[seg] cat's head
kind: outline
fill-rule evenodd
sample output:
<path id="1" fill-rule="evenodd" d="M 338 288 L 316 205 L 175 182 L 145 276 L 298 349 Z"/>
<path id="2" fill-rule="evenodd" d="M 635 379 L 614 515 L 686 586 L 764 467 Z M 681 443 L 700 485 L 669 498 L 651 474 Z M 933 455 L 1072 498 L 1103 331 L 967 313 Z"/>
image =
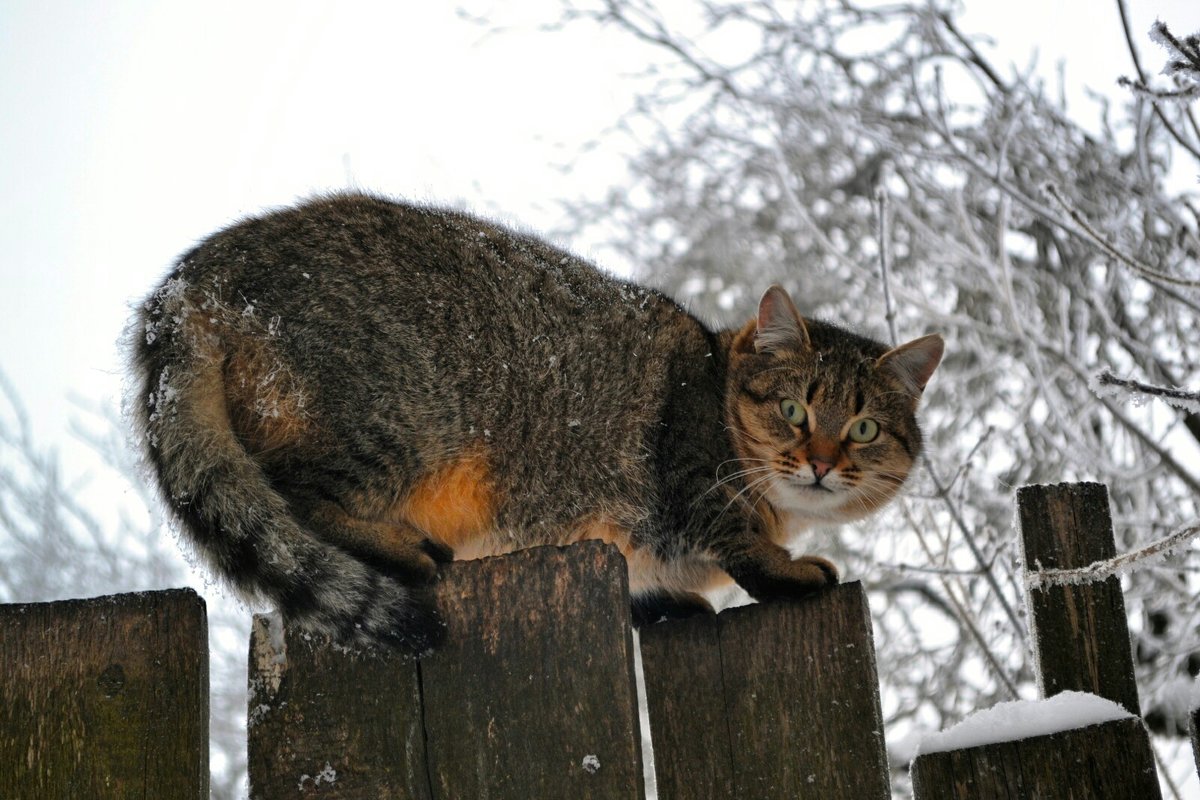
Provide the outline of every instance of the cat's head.
<path id="1" fill-rule="evenodd" d="M 730 378 L 726 399 L 727 418 L 749 499 L 765 499 L 776 511 L 815 523 L 852 521 L 873 512 L 895 496 L 921 452 L 922 439 L 915 415 L 924 388 L 942 358 L 944 343 L 938 334 L 929 335 L 892 348 L 826 323 L 802 319 L 785 290 L 774 285 L 762 297 L 756 318 L 734 335 L 730 350 Z"/>

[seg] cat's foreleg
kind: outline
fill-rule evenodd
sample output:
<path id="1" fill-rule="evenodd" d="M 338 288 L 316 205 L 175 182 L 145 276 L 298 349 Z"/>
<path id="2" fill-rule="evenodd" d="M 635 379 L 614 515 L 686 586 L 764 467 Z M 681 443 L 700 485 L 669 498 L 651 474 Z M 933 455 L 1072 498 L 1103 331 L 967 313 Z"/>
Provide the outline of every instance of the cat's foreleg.
<path id="1" fill-rule="evenodd" d="M 750 596 L 759 601 L 802 597 L 838 582 L 838 570 L 829 560 L 816 556 L 803 556 L 793 559 L 787 550 L 773 542 L 753 525 L 747 525 L 740 530 L 730 531 L 711 546 L 720 565 Z"/>

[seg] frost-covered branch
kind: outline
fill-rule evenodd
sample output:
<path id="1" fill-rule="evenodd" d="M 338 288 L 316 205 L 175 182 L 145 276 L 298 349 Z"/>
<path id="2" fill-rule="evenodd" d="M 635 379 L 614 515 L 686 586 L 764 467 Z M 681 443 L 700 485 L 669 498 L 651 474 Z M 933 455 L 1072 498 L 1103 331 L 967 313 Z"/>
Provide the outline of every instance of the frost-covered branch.
<path id="1" fill-rule="evenodd" d="M 1183 112 L 1189 122 L 1193 135 L 1197 138 L 1197 143 L 1192 143 L 1176 128 L 1158 103 L 1151 103 L 1155 114 L 1174 140 L 1195 158 L 1200 160 L 1200 126 L 1190 110 L 1185 108 Z M 1131 31 L 1125 0 L 1117 0 L 1117 5 L 1127 46 L 1137 74 L 1136 86 L 1147 87 L 1147 77 L 1141 65 L 1139 56 Z M 1171 36 L 1163 23 L 1157 21 L 1151 29 L 1151 38 L 1162 44 L 1169 41 L 1162 33 Z M 1188 39 L 1193 41 L 1193 36 Z"/>
<path id="2" fill-rule="evenodd" d="M 1127 266 L 1146 279 L 1191 288 L 1200 288 L 1200 279 L 1181 278 L 1167 274 L 1146 265 L 1112 245 L 1085 217 L 1064 198 L 1059 187 L 1052 183 L 1048 182 L 1043 185 L 1043 189 L 1078 226 L 1091 241 L 1109 255 Z"/>
<path id="3" fill-rule="evenodd" d="M 1158 89 L 1150 87 L 1141 75 L 1136 81 L 1123 76 L 1118 79 L 1118 83 L 1140 95 L 1155 101 L 1187 102 L 1200 97 L 1200 35 L 1193 34 L 1181 40 L 1174 36 L 1164 22 L 1157 19 L 1150 29 L 1150 38 L 1168 51 L 1168 64 L 1162 69 L 1163 74 L 1173 76 L 1183 85 L 1176 89 Z"/>
<path id="4" fill-rule="evenodd" d="M 1132 552 L 1122 554 L 1113 558 L 1094 562 L 1084 567 L 1068 569 L 1037 568 L 1026 572 L 1025 585 L 1032 589 L 1041 589 L 1051 586 L 1076 585 L 1091 583 L 1124 573 L 1139 566 L 1143 567 L 1164 560 L 1200 534 L 1200 524 L 1192 524 L 1180 528 L 1167 536 Z"/>
<path id="5" fill-rule="evenodd" d="M 1089 385 L 1096 394 L 1107 397 L 1119 397 L 1125 394 L 1133 396 L 1135 400 L 1142 395 L 1156 397 L 1177 408 L 1191 414 L 1200 414 L 1200 392 L 1155 385 L 1132 379 L 1118 377 L 1105 369 L 1094 376 Z"/>
<path id="6" fill-rule="evenodd" d="M 1118 84 L 1145 98 L 1156 101 L 1190 102 L 1200 97 L 1200 85 L 1182 87 L 1178 89 L 1155 89 L 1123 76 L 1118 79 Z"/>
<path id="7" fill-rule="evenodd" d="M 879 259 L 885 314 L 889 335 L 890 344 L 894 347 L 899 343 L 896 327 L 896 314 L 892 298 L 890 277 L 891 263 L 890 207 L 886 190 L 877 187 L 875 194 Z"/>

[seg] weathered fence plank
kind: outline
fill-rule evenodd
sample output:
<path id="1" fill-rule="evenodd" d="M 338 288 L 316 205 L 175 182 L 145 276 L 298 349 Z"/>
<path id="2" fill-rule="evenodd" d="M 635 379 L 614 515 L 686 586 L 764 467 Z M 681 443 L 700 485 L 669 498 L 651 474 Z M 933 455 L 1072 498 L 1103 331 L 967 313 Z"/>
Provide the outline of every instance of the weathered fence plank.
<path id="1" fill-rule="evenodd" d="M 454 564 L 439 587 L 439 602 L 448 623 L 447 645 L 420 664 L 432 781 L 438 798 L 494 797 L 640 798 L 644 795 L 625 561 L 612 546 L 587 541 L 567 549 L 543 547 L 492 560 Z"/>
<path id="2" fill-rule="evenodd" d="M 1150 800 L 1161 797 L 1147 733 L 1139 719 L 1128 718 L 1057 733 L 918 756 L 913 763 L 912 775 L 915 800 L 1048 800 L 1124 798 Z"/>
<path id="3" fill-rule="evenodd" d="M 283 629 L 278 615 L 256 616 L 251 635 L 249 670 L 248 759 L 251 798 L 260 799 L 317 795 L 342 798 L 430 800 L 420 708 L 419 680 L 415 661 L 388 654 L 352 654 L 334 649 L 327 640 L 291 628 Z"/>
<path id="4" fill-rule="evenodd" d="M 1194 760 L 1197 768 L 1198 773 L 1200 773 L 1200 709 L 1192 709 L 1189 715 L 1189 731 L 1193 749 Z"/>
<path id="5" fill-rule="evenodd" d="M 663 800 L 689 800 L 693 798 L 885 798 L 890 795 L 871 625 L 865 594 L 860 583 L 848 583 L 799 602 L 764 604 L 732 609 L 722 613 L 647 626 L 641 630 L 641 645 L 659 796 Z"/>
<path id="6" fill-rule="evenodd" d="M 625 563 L 614 548 L 595 541 L 566 548 L 535 548 L 499 558 L 449 564 L 436 591 L 448 627 L 446 643 L 421 662 L 345 653 L 287 632 L 285 659 L 277 656 L 279 638 L 260 626 L 251 658 L 251 796 L 269 798 L 274 787 L 286 787 L 289 797 L 308 792 L 330 797 L 416 798 L 435 800 L 458 798 L 642 798 L 643 790 Z M 285 729 L 286 745 L 276 742 Z"/>
<path id="7" fill-rule="evenodd" d="M 1028 600 L 1042 694 L 1048 697 L 1065 690 L 1085 691 L 1115 701 L 1135 715 L 1140 715 L 1124 601 L 1117 576 L 1091 583 L 1030 589 Z M 1029 571 L 1041 568 L 1079 568 L 1116 555 L 1106 486 L 1094 483 L 1024 486 L 1017 491 L 1018 516 L 1022 536 L 1024 564 Z"/>
<path id="8" fill-rule="evenodd" d="M 209 796 L 208 725 L 208 640 L 204 601 L 192 590 L 169 590 L 46 603 L 0 605 L 0 798 L 109 798 L 152 797 L 206 800 Z"/>
<path id="9" fill-rule="evenodd" d="M 1022 798 L 1161 798 L 1148 735 L 1141 720 L 1134 717 L 1053 734 L 918 756 L 913 765 L 914 795 L 919 800 L 938 798 L 993 798 L 1003 800 Z M 1045 698 L 1069 690 L 1088 692 L 1115 702 L 1137 716 L 1140 712 L 1122 591 L 1116 576 L 1099 582 L 1031 587 L 1027 595 L 1039 685 Z M 1081 568 L 1116 555 L 1106 486 L 1082 483 L 1023 487 L 1016 493 L 1025 567 L 1029 570 Z"/>

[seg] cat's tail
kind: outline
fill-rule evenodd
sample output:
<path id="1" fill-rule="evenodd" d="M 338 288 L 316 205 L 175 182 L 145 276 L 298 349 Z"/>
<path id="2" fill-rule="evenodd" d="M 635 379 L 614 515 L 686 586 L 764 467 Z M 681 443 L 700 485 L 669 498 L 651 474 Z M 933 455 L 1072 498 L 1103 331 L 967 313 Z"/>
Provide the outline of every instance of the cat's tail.
<path id="1" fill-rule="evenodd" d="M 133 382 L 127 402 L 134 427 L 143 441 L 146 459 L 164 500 L 197 552 L 244 595 L 273 600 L 288 621 L 328 635 L 340 644 L 357 647 L 382 645 L 417 655 L 436 646 L 444 629 L 427 589 L 402 584 L 305 529 L 233 430 L 226 400 L 226 350 L 219 336 L 205 322 L 210 315 L 191 302 L 184 281 L 175 277 L 149 298 L 139 312 L 132 331 Z"/>

